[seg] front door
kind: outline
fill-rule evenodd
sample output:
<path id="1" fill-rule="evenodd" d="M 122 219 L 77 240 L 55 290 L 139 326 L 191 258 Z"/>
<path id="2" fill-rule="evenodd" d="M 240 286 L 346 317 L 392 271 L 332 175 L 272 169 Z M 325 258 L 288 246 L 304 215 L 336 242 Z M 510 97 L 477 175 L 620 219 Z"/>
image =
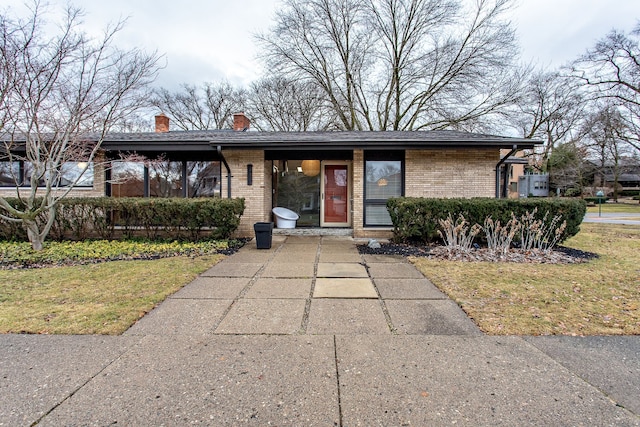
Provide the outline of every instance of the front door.
<path id="1" fill-rule="evenodd" d="M 349 162 L 343 161 L 322 161 L 321 198 L 321 227 L 347 227 L 351 226 L 351 206 L 350 169 Z"/>

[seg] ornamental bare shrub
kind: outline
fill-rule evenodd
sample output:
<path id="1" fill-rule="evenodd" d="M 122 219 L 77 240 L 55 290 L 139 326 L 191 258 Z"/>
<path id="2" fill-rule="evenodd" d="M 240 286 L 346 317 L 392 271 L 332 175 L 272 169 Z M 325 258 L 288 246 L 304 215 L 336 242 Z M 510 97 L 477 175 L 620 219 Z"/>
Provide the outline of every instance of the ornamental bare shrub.
<path id="1" fill-rule="evenodd" d="M 560 240 L 567 226 L 566 220 L 560 223 L 561 215 L 554 216 L 551 221 L 547 221 L 549 213 L 547 211 L 542 219 L 536 219 L 537 207 L 533 211 L 524 213 L 520 220 L 521 224 L 520 233 L 520 242 L 522 250 L 528 250 L 537 249 L 547 252 L 552 250 Z M 512 214 L 514 220 L 516 216 Z"/>
<path id="2" fill-rule="evenodd" d="M 499 220 L 495 221 L 490 216 L 485 219 L 483 229 L 487 242 L 487 246 L 489 250 L 505 254 L 509 252 L 514 238 L 521 229 L 521 224 L 514 215 L 510 221 L 503 225 L 502 225 Z"/>
<path id="3" fill-rule="evenodd" d="M 478 224 L 474 224 L 471 228 L 461 213 L 458 218 L 458 219 L 454 221 L 450 213 L 445 220 L 441 219 L 438 221 L 442 230 L 438 230 L 438 233 L 444 241 L 449 254 L 455 251 L 460 251 L 465 253 L 470 252 L 474 239 L 482 229 Z"/>

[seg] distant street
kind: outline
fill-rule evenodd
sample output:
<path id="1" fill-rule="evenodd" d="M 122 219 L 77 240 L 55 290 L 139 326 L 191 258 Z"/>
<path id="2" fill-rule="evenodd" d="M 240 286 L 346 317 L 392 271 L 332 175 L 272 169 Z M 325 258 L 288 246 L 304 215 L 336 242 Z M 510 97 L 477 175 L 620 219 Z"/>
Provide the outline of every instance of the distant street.
<path id="1" fill-rule="evenodd" d="M 640 214 L 626 213 L 602 213 L 601 216 L 597 213 L 587 213 L 584 218 L 583 222 L 600 223 L 620 224 L 629 225 L 640 225 Z"/>

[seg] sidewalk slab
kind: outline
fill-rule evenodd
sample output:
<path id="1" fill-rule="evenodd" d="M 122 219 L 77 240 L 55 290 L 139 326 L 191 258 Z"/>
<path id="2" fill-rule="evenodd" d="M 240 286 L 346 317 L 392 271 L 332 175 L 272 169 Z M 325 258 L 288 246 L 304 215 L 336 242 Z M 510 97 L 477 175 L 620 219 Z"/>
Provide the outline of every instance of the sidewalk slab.
<path id="1" fill-rule="evenodd" d="M 357 249 L 355 245 L 351 242 L 335 241 L 331 241 L 323 240 L 321 247 L 322 251 L 328 253 L 348 253 L 353 254 L 351 253 L 359 254 Z"/>
<path id="2" fill-rule="evenodd" d="M 0 425 L 11 426 L 30 426 L 81 387 L 119 357 L 129 348 L 141 339 L 137 337 L 85 336 L 10 335 L 0 335 Z"/>
<path id="3" fill-rule="evenodd" d="M 385 318 L 379 301 L 368 299 L 312 299 L 311 304 L 307 329 L 307 334 L 330 335 L 386 334 L 390 334 L 390 330 Z"/>
<path id="4" fill-rule="evenodd" d="M 245 295 L 244 297 L 250 299 L 305 299 L 310 297 L 312 281 L 312 278 L 261 278 L 256 281 Z"/>
<path id="5" fill-rule="evenodd" d="M 601 390 L 618 404 L 633 412 L 640 418 L 640 336 L 603 336 L 581 337 L 555 336 L 551 337 L 525 337 L 526 341 L 533 345 L 558 362 L 581 377 L 586 381 Z"/>
<path id="6" fill-rule="evenodd" d="M 425 277 L 411 264 L 407 263 L 371 263 L 367 264 L 369 272 L 372 278 L 376 279 L 383 278 L 413 278 L 420 279 Z"/>
<path id="7" fill-rule="evenodd" d="M 300 244 L 307 245 L 320 243 L 322 236 L 295 236 L 287 236 L 285 242 L 287 244 L 291 244 L 295 245 Z"/>
<path id="8" fill-rule="evenodd" d="M 362 263 L 362 256 L 355 251 L 351 252 L 327 252 L 327 250 L 323 248 L 319 260 L 320 263 Z"/>
<path id="9" fill-rule="evenodd" d="M 252 277 L 263 267 L 263 263 L 226 263 L 222 262 L 217 264 L 200 275 L 203 277 Z"/>
<path id="10" fill-rule="evenodd" d="M 249 283 L 251 279 L 249 278 L 210 277 L 205 277 L 199 276 L 190 283 L 174 294 L 169 298 L 194 299 L 235 299 L 240 293 Z"/>
<path id="11" fill-rule="evenodd" d="M 306 303 L 304 299 L 270 299 L 266 300 L 248 299 L 242 299 L 235 302 L 231 309 L 214 332 L 218 334 L 296 334 L 301 329 Z"/>
<path id="12" fill-rule="evenodd" d="M 42 421 L 41 426 L 81 425 L 211 425 L 217 426 L 258 425 L 300 425 L 319 426 L 336 425 L 339 421 L 338 399 L 333 337 L 267 336 L 212 336 L 205 340 L 197 337 L 148 337 L 108 368 L 50 414 Z"/>
<path id="13" fill-rule="evenodd" d="M 313 277 L 314 271 L 314 264 L 309 262 L 270 262 L 265 268 L 260 277 L 275 278 L 309 278 Z"/>
<path id="14" fill-rule="evenodd" d="M 602 393 L 518 337 L 366 336 L 336 337 L 343 425 L 428 426 L 456 425 L 469 426 L 575 425 L 580 426 L 637 426 L 640 419 L 623 408 L 617 406 Z"/>
<path id="15" fill-rule="evenodd" d="M 385 302 L 393 325 L 396 331 L 401 334 L 414 335 L 481 335 L 479 328 L 473 323 L 459 306 L 450 300 L 386 300 Z"/>
<path id="16" fill-rule="evenodd" d="M 377 299 L 378 295 L 370 279 L 366 278 L 317 278 L 314 290 L 313 298 L 373 298 Z"/>
<path id="17" fill-rule="evenodd" d="M 212 333 L 214 328 L 233 301 L 229 300 L 207 299 L 170 299 L 166 300 L 126 331 L 124 335 L 179 335 L 208 334 Z"/>
<path id="18" fill-rule="evenodd" d="M 315 251 L 303 252 L 284 252 L 280 251 L 274 256 L 271 261 L 273 263 L 280 264 L 293 262 L 294 263 L 308 263 L 312 265 L 314 264 L 317 256 Z"/>
<path id="19" fill-rule="evenodd" d="M 319 263 L 317 270 L 317 277 L 334 278 L 368 278 L 369 276 L 364 266 L 357 263 Z"/>
<path id="20" fill-rule="evenodd" d="M 386 279 L 376 279 L 375 284 L 378 291 L 383 299 L 448 299 L 448 296 L 442 292 L 426 278 L 416 279 L 396 279 L 388 278 Z"/>
<path id="21" fill-rule="evenodd" d="M 408 263 L 404 257 L 400 255 L 372 255 L 366 254 L 362 255 L 367 265 L 371 264 L 386 263 Z"/>
<path id="22" fill-rule="evenodd" d="M 251 250 L 245 250 L 246 246 L 239 251 L 231 256 L 226 258 L 221 262 L 226 263 L 252 263 L 265 262 L 274 256 L 275 250 L 273 246 L 270 250 L 259 250 L 255 249 Z"/>

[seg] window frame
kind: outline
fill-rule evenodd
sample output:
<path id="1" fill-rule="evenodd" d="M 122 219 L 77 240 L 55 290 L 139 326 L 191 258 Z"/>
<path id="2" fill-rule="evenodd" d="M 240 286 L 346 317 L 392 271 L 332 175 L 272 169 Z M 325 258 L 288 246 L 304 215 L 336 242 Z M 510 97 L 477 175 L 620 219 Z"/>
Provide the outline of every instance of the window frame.
<path id="1" fill-rule="evenodd" d="M 392 224 L 368 224 L 367 219 L 367 208 L 371 206 L 386 206 L 388 198 L 386 199 L 380 199 L 368 198 L 367 191 L 367 163 L 370 161 L 400 161 L 401 188 L 400 195 L 391 197 L 404 197 L 405 193 L 405 170 L 406 162 L 405 150 L 386 150 L 388 151 L 364 150 L 363 181 L 363 226 L 369 228 L 388 228 L 392 226 Z"/>

